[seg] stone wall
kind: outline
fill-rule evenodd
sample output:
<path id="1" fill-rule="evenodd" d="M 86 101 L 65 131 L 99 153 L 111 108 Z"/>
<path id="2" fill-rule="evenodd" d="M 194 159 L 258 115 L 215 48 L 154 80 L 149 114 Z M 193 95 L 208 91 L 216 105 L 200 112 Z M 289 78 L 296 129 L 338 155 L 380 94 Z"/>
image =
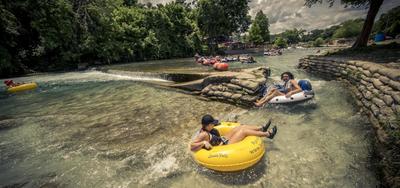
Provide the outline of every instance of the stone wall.
<path id="1" fill-rule="evenodd" d="M 261 67 L 261 68 L 246 69 L 239 72 L 223 72 L 214 74 L 207 77 L 203 79 L 190 82 L 177 84 L 172 86 L 175 87 L 187 90 L 191 90 L 194 94 L 198 94 L 209 99 L 221 101 L 240 105 L 245 106 L 253 106 L 255 101 L 259 98 L 260 88 L 267 82 L 266 78 L 270 73 L 270 69 Z"/>
<path id="2" fill-rule="evenodd" d="M 326 78 L 340 80 L 351 85 L 350 89 L 357 99 L 357 103 L 368 117 L 374 128 L 376 133 L 375 151 L 380 161 L 379 166 L 382 171 L 381 175 L 385 185 L 393 187 L 399 187 L 400 185 L 400 96 L 400 70 L 386 67 L 382 65 L 371 62 L 359 61 L 349 61 L 325 57 L 310 56 L 300 60 L 298 67 L 312 73 L 320 75 Z"/>

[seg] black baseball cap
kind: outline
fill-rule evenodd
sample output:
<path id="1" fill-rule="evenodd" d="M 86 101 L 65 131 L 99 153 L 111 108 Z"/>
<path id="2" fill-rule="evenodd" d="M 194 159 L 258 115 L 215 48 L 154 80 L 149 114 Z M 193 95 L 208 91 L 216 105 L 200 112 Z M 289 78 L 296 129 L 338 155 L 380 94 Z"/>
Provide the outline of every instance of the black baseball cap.
<path id="1" fill-rule="evenodd" d="M 213 116 L 206 114 L 208 115 L 204 115 L 202 118 L 202 125 L 206 125 L 211 124 L 218 125 L 220 122 L 212 117 Z"/>

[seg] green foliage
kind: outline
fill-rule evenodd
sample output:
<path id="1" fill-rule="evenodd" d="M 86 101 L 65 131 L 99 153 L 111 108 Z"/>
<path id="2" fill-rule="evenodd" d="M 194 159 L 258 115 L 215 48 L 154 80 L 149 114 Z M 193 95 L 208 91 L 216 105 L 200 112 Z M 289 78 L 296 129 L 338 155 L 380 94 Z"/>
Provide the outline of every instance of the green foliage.
<path id="1" fill-rule="evenodd" d="M 283 48 L 287 47 L 288 43 L 287 43 L 286 39 L 285 39 L 281 37 L 277 37 L 274 42 L 274 46 L 279 48 Z"/>
<path id="2" fill-rule="evenodd" d="M 253 22 L 251 27 L 249 31 L 249 41 L 254 43 L 257 44 L 261 44 L 265 42 L 269 42 L 270 38 L 269 29 L 269 24 L 268 19 L 264 13 L 260 10 L 256 15 L 255 19 Z"/>
<path id="3" fill-rule="evenodd" d="M 184 1 L 170 3 L 147 8 L 138 4 L 136 0 L 89 0 L 85 1 L 71 0 L 16 1 L 6 0 L 0 2 L 0 77 L 15 74 L 22 70 L 21 67 L 38 70 L 50 70 L 75 68 L 77 63 L 98 61 L 106 63 L 133 61 L 191 56 L 196 52 L 203 52 L 203 37 L 196 22 L 197 16 L 196 11 L 192 10 Z"/>
<path id="4" fill-rule="evenodd" d="M 301 40 L 304 36 L 305 30 L 301 29 L 293 28 L 295 29 L 289 30 L 285 30 L 284 32 L 277 35 L 278 36 L 285 39 L 286 40 L 288 44 L 294 44 L 300 42 Z"/>
<path id="5" fill-rule="evenodd" d="M 334 38 L 347 38 L 354 37 L 358 36 L 361 31 L 362 27 L 363 27 L 364 21 L 363 19 L 357 19 L 353 20 L 349 20 L 342 23 L 340 28 L 339 28 L 334 32 L 333 37 Z"/>
<path id="6" fill-rule="evenodd" d="M 399 6 L 390 10 L 386 13 L 381 15 L 378 21 L 375 23 L 373 31 L 376 32 L 383 32 L 388 35 L 393 37 L 399 34 L 400 34 L 400 6 Z"/>
<path id="7" fill-rule="evenodd" d="M 217 46 L 216 43 L 229 36 L 234 32 L 246 31 L 249 23 L 249 18 L 247 14 L 249 9 L 248 0 L 198 0 L 196 6 L 196 20 L 198 28 L 202 35 L 206 37 L 211 51 L 216 51 Z"/>
<path id="8" fill-rule="evenodd" d="M 264 40 L 262 36 L 262 32 L 260 26 L 258 25 L 252 25 L 249 31 L 249 35 L 248 37 L 250 42 L 252 42 L 256 44 L 260 44 L 264 43 Z"/>
<path id="9" fill-rule="evenodd" d="M 318 38 L 313 42 L 313 46 L 316 47 L 320 47 L 324 42 L 324 40 L 320 37 Z"/>

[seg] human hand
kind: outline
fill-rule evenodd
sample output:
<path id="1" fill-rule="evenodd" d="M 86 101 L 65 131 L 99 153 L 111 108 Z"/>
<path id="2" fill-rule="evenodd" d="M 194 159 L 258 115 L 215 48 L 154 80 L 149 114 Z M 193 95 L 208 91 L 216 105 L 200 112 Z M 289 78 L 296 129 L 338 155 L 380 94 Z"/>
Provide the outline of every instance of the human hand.
<path id="1" fill-rule="evenodd" d="M 284 96 L 287 98 L 291 97 L 292 94 L 289 92 Z"/>
<path id="2" fill-rule="evenodd" d="M 210 148 L 211 150 L 212 146 L 209 142 L 205 141 L 203 141 L 204 147 L 209 150 Z"/>

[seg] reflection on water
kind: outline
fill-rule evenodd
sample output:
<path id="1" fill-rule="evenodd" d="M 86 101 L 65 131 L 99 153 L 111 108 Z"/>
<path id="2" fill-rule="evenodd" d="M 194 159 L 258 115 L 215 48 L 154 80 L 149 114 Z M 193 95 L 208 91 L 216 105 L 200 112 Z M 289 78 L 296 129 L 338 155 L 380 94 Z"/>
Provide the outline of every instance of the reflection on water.
<path id="1" fill-rule="evenodd" d="M 314 51 L 308 50 L 286 52 L 285 56 L 273 57 L 256 57 L 260 65 L 269 65 L 273 70 L 273 77 L 278 78 L 281 71 L 292 70 L 297 78 L 310 78 L 316 93 L 315 99 L 307 102 L 294 105 L 273 105 L 260 109 L 243 109 L 232 105 L 210 101 L 205 101 L 200 98 L 148 83 L 137 82 L 135 78 L 106 75 L 95 71 L 46 75 L 18 78 L 23 81 L 37 80 L 41 90 L 10 96 L 3 93 L 0 99 L 0 186 L 10 185 L 32 187 L 48 186 L 53 187 L 229 187 L 233 185 L 241 187 L 251 186 L 260 187 L 374 187 L 378 183 L 369 164 L 369 151 L 372 140 L 370 126 L 357 112 L 349 94 L 341 84 L 334 81 L 324 81 L 293 69 L 299 57 Z M 258 164 L 245 171 L 233 173 L 220 173 L 201 168 L 191 158 L 187 143 L 193 133 L 199 126 L 199 118 L 206 113 L 210 113 L 223 120 L 236 120 L 245 124 L 262 125 L 269 118 L 273 118 L 273 124 L 278 126 L 279 130 L 274 140 L 265 140 L 266 154 Z M 161 61 L 155 61 L 152 66 L 158 66 Z"/>

